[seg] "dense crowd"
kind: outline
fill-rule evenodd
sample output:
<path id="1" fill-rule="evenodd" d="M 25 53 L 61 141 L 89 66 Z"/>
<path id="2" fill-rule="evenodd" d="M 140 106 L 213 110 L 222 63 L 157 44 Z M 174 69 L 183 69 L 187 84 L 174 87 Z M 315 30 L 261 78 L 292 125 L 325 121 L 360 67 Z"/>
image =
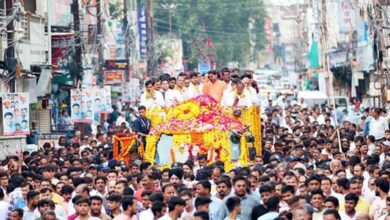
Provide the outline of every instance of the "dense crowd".
<path id="1" fill-rule="evenodd" d="M 137 133 L 143 142 L 150 129 L 150 122 L 145 115 L 146 109 L 158 106 L 163 107 L 170 106 L 200 94 L 210 95 L 223 104 L 234 107 L 244 107 L 261 104 L 257 101 L 258 88 L 250 72 L 242 74 L 237 70 L 231 71 L 225 67 L 220 72 L 210 71 L 205 77 L 197 73 L 181 74 L 175 79 L 167 75 L 147 81 L 138 112 L 131 107 L 114 108 L 106 123 L 88 132 L 76 131 L 74 138 L 60 137 L 58 146 L 52 146 L 48 143 L 36 152 L 24 152 L 19 155 L 8 155 L 0 169 L 0 219 L 34 219 L 51 220 L 58 219 L 173 220 L 271 220 L 275 219 L 316 220 L 358 219 L 363 220 L 390 220 L 390 201 L 389 192 L 390 170 L 390 133 L 386 111 L 378 108 L 365 108 L 359 123 L 352 123 L 337 110 L 329 106 L 307 106 L 304 99 L 273 104 L 272 100 L 264 107 L 265 114 L 262 120 L 262 155 L 255 158 L 248 167 L 237 167 L 232 170 L 225 170 L 222 161 L 208 161 L 207 155 L 196 155 L 196 159 L 180 163 L 173 163 L 171 167 L 160 170 L 157 165 L 133 157 L 130 167 L 112 157 L 113 137 L 117 132 Z"/>

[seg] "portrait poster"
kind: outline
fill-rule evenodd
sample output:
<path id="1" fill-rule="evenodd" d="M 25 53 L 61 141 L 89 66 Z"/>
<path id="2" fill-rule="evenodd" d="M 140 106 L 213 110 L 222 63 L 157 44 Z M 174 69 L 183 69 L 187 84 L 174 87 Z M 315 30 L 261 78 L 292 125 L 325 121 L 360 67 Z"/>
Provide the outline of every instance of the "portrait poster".
<path id="1" fill-rule="evenodd" d="M 91 123 L 94 121 L 99 122 L 100 118 L 100 113 L 109 113 L 112 111 L 111 106 L 111 90 L 109 86 L 106 86 L 102 88 L 96 87 L 88 87 L 81 89 L 75 89 L 71 90 L 71 116 L 72 122 L 77 123 Z"/>
<path id="2" fill-rule="evenodd" d="M 29 118 L 29 97 L 28 93 L 7 93 L 2 95 L 3 127 L 4 135 L 8 136 L 15 135 L 25 135 L 29 134 L 29 123 L 30 125 Z"/>

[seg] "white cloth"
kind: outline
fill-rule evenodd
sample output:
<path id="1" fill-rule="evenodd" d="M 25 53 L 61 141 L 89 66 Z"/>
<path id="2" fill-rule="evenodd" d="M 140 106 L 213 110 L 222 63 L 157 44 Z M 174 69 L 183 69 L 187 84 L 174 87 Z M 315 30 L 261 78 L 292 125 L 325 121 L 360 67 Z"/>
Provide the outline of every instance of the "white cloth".
<path id="1" fill-rule="evenodd" d="M 126 118 L 121 115 L 119 116 L 118 117 L 115 124 L 117 125 L 115 126 L 122 126 L 120 125 L 124 122 L 128 128 L 129 125 L 128 122 L 127 123 Z"/>
<path id="2" fill-rule="evenodd" d="M 354 216 L 352 218 L 348 216 L 345 212 L 346 211 L 339 211 L 339 212 L 341 219 L 342 220 L 355 220 L 357 215 L 358 215 L 357 211 Z"/>
<path id="3" fill-rule="evenodd" d="M 249 95 L 251 99 L 252 103 L 252 104 L 257 105 L 259 105 L 258 101 L 258 97 L 256 91 L 253 87 L 249 86 L 251 87 L 246 87 L 245 90 Z"/>
<path id="4" fill-rule="evenodd" d="M 141 105 L 145 106 L 148 110 L 149 108 L 164 107 L 165 105 L 165 103 L 161 92 L 157 91 L 155 91 L 155 97 L 153 98 L 147 98 L 146 96 L 146 92 L 141 95 L 141 100 L 140 105 Z"/>
<path id="5" fill-rule="evenodd" d="M 170 107 L 177 104 L 182 101 L 182 98 L 179 97 L 179 93 L 178 93 L 173 90 L 169 89 L 164 93 L 163 97 L 165 102 L 165 107 Z"/>
<path id="6" fill-rule="evenodd" d="M 221 104 L 224 106 L 232 106 L 234 105 L 235 97 L 236 99 L 235 91 L 233 91 L 225 90 L 222 99 Z M 242 97 L 238 96 L 239 101 L 238 102 L 237 106 L 240 107 L 249 107 L 253 105 L 253 103 L 250 94 L 244 90 L 244 93 Z"/>
<path id="7" fill-rule="evenodd" d="M 203 87 L 202 85 L 198 85 L 196 89 L 196 86 L 191 83 L 187 89 L 186 93 L 187 91 L 186 98 L 189 99 L 194 98 L 198 96 L 202 95 L 202 91 Z"/>
<path id="8" fill-rule="evenodd" d="M 172 220 L 169 216 L 167 212 L 163 217 L 162 217 L 157 220 Z"/>
<path id="9" fill-rule="evenodd" d="M 187 88 L 183 87 L 182 89 L 175 88 L 174 91 L 176 93 L 176 97 L 177 97 L 179 103 L 183 102 L 183 101 L 187 100 Z"/>
<path id="10" fill-rule="evenodd" d="M 7 219 L 8 203 L 6 201 L 2 200 L 1 202 L 0 200 L 0 219 Z"/>
<path id="11" fill-rule="evenodd" d="M 382 117 L 377 118 L 379 119 L 372 118 L 370 122 L 369 135 L 373 135 L 374 136 L 376 140 L 381 139 L 385 137 L 385 131 L 389 129 L 388 123 L 386 118 Z"/>
<path id="12" fill-rule="evenodd" d="M 154 220 L 154 216 L 152 211 L 149 207 L 149 209 L 145 210 L 140 213 L 139 218 L 141 220 Z"/>

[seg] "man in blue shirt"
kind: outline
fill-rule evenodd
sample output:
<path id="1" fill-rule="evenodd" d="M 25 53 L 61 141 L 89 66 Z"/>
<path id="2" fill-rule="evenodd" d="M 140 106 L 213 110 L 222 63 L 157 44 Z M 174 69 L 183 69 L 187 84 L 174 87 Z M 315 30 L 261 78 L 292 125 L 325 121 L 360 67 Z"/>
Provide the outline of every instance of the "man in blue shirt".
<path id="1" fill-rule="evenodd" d="M 143 142 L 144 146 L 146 146 L 146 136 L 149 134 L 151 125 L 151 121 L 147 118 L 146 117 L 146 107 L 144 106 L 139 106 L 138 108 L 139 116 L 134 122 L 133 126 L 134 132 L 138 135 L 139 139 Z"/>

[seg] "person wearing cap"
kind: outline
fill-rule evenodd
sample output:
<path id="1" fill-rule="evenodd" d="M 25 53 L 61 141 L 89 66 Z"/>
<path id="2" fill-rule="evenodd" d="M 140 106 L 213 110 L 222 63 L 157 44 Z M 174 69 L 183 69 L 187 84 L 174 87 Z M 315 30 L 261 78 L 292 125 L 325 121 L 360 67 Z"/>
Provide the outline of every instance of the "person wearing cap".
<path id="1" fill-rule="evenodd" d="M 225 85 L 227 84 L 220 80 L 218 78 L 219 75 L 218 72 L 214 70 L 210 70 L 208 73 L 208 79 L 204 84 L 202 93 L 204 94 L 202 95 L 206 95 L 210 96 L 219 103 L 221 102 L 223 94 L 227 86 Z"/>
<path id="2" fill-rule="evenodd" d="M 176 220 L 180 219 L 186 205 L 186 202 L 180 198 L 175 196 L 174 196 L 170 198 L 168 202 L 168 213 L 167 213 L 162 217 L 157 220 Z"/>
<path id="3" fill-rule="evenodd" d="M 181 168 L 177 167 L 173 168 L 169 171 L 169 182 L 174 185 L 176 186 L 177 185 L 182 183 L 183 174 L 183 170 Z"/>

